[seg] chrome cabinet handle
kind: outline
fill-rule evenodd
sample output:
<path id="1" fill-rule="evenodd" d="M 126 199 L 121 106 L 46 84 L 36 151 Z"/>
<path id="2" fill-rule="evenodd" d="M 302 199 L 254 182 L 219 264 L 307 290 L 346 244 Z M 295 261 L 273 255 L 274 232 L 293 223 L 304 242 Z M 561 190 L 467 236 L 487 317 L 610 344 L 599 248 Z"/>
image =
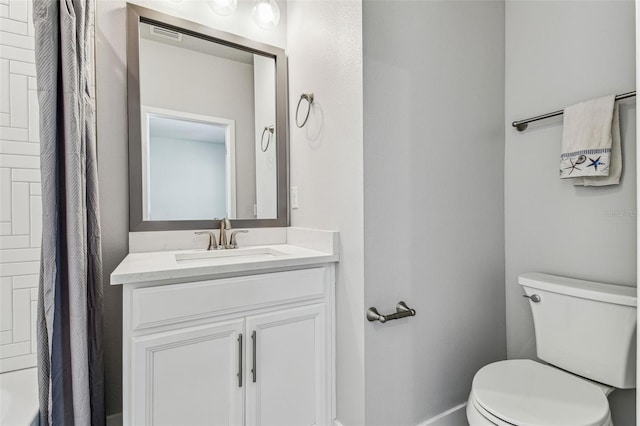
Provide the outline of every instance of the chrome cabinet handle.
<path id="1" fill-rule="evenodd" d="M 525 298 L 529 298 L 531 302 L 538 303 L 541 301 L 541 297 L 537 294 L 527 295 L 526 294 L 522 296 Z"/>
<path id="2" fill-rule="evenodd" d="M 237 375 L 238 377 L 238 387 L 242 387 L 243 381 L 243 361 L 242 357 L 243 349 L 243 335 L 239 333 L 238 342 L 238 360 L 239 366 Z"/>
<path id="3" fill-rule="evenodd" d="M 253 383 L 256 383 L 257 377 L 257 360 L 256 362 L 257 354 L 257 335 L 255 329 L 252 333 L 252 350 L 253 354 L 252 365 L 252 379 Z"/>

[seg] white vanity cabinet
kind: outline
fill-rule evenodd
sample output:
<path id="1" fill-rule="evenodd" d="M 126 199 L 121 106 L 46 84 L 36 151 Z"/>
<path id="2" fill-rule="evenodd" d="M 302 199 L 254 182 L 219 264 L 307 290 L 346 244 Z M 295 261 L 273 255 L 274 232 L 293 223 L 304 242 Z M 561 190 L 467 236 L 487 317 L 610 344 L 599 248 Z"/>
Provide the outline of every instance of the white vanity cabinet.
<path id="1" fill-rule="evenodd" d="M 132 339 L 131 358 L 134 375 L 131 385 L 132 393 L 131 405 L 132 425 L 243 425 L 243 393 L 238 384 L 237 373 L 240 367 L 239 339 L 243 330 L 243 320 L 237 320 L 152 334 Z"/>
<path id="2" fill-rule="evenodd" d="M 246 329 L 251 340 L 247 353 L 248 370 L 246 396 L 246 426 L 270 425 L 276 426 L 329 425 L 326 411 L 328 383 L 327 377 L 326 304 L 322 303 L 247 317 L 246 322 Z"/>
<path id="3" fill-rule="evenodd" d="M 274 426 L 331 425 L 333 417 L 334 369 L 333 321 L 334 265 L 329 263 L 295 270 L 199 280 L 195 277 L 185 283 L 171 280 L 125 284 L 123 293 L 124 383 L 124 425 L 223 425 Z"/>

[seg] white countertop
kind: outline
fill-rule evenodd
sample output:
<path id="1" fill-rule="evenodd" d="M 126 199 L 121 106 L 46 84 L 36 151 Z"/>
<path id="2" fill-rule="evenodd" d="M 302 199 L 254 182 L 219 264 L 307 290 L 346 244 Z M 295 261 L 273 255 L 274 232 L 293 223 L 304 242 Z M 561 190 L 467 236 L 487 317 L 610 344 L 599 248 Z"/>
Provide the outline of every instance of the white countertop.
<path id="1" fill-rule="evenodd" d="M 263 247 L 275 250 L 283 254 L 267 258 L 263 258 L 259 256 L 236 256 L 212 259 L 197 259 L 180 262 L 176 261 L 176 254 L 182 255 L 190 253 L 206 253 L 206 250 L 169 251 L 142 253 L 131 253 L 121 262 L 111 275 L 111 285 L 166 280 L 173 280 L 183 278 L 204 277 L 213 278 L 217 275 L 239 273 L 252 273 L 258 271 L 277 268 L 287 268 L 334 262 L 339 260 L 338 254 L 313 250 L 288 244 L 276 244 L 278 245 L 254 246 L 249 246 L 244 249 L 258 249 Z M 242 252 L 242 248 L 232 250 Z"/>

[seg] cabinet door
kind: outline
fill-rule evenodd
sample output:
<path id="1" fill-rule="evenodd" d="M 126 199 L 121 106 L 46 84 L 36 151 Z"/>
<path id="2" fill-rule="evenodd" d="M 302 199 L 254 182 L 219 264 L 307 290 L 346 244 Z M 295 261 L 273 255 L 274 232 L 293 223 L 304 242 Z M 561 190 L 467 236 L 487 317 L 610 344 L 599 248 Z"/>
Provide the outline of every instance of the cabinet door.
<path id="1" fill-rule="evenodd" d="M 132 373 L 132 425 L 198 426 L 209 425 L 243 425 L 243 391 L 241 377 L 242 351 L 240 337 L 243 329 L 244 319 L 230 322 L 219 323 L 181 329 L 141 337 L 132 339 L 133 358 Z"/>
<path id="2" fill-rule="evenodd" d="M 327 425 L 329 417 L 327 411 L 329 398 L 327 394 L 329 387 L 328 380 L 330 373 L 328 364 L 326 324 L 325 317 L 326 303 L 279 311 L 272 313 L 246 318 L 247 346 L 246 426 L 296 426 Z"/>

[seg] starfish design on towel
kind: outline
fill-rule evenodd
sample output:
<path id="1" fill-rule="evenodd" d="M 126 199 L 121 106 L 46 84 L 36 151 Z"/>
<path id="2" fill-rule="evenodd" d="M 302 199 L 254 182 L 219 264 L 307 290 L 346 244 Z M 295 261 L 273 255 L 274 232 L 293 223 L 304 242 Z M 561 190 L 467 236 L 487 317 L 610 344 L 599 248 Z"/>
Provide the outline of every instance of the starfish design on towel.
<path id="1" fill-rule="evenodd" d="M 581 171 L 582 170 L 578 167 L 576 166 L 580 163 L 574 163 L 574 161 L 570 159 L 571 166 L 567 167 L 565 167 L 565 171 L 566 169 L 570 169 L 569 175 L 571 175 L 573 171 L 577 169 L 579 171 Z"/>
<path id="2" fill-rule="evenodd" d="M 591 167 L 593 166 L 596 171 L 598 170 L 598 166 L 601 165 L 602 165 L 606 164 L 600 161 L 601 157 L 601 156 L 595 160 L 591 158 L 588 159 L 592 162 L 586 167 Z"/>

